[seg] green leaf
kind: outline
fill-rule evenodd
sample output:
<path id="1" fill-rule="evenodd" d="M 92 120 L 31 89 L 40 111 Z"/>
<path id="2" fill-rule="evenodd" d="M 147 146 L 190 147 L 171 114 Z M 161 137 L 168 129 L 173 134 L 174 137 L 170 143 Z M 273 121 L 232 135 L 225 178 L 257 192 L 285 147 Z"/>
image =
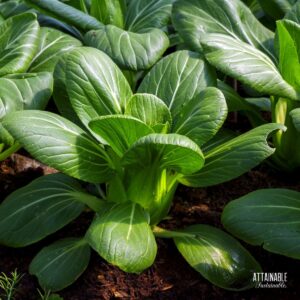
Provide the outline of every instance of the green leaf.
<path id="1" fill-rule="evenodd" d="M 222 34 L 209 34 L 201 40 L 206 58 L 210 63 L 224 73 L 241 81 L 241 82 L 262 93 L 288 98 L 295 100 L 299 100 L 299 91 L 297 91 L 283 79 L 276 67 L 268 56 L 251 46 L 243 42 Z"/>
<path id="2" fill-rule="evenodd" d="M 110 263 L 117 266 L 124 271 L 132 273 L 139 273 L 152 265 L 155 259 L 157 247 L 154 236 L 148 223 L 148 217 L 146 213 L 139 205 L 131 203 L 126 203 L 115 205 L 95 219 L 91 225 L 86 235 L 86 238 L 92 248 L 96 251 L 106 260 Z"/>
<path id="3" fill-rule="evenodd" d="M 24 2 L 23 4 L 21 0 L 12 0 L 8 1 L 3 2 L 5 3 L 0 3 L 0 15 L 1 15 L 6 19 L 13 16 L 20 14 L 29 10 L 29 8 Z"/>
<path id="4" fill-rule="evenodd" d="M 287 0 L 295 3 L 292 7 L 293 8 L 288 9 L 287 13 L 285 14 L 284 19 L 290 20 L 296 22 L 298 25 L 300 22 L 300 2 L 296 0 Z M 276 1 L 281 1 L 279 0 L 273 0 Z M 286 0 L 282 0 L 285 1 L 287 1 Z"/>
<path id="5" fill-rule="evenodd" d="M 27 111 L 16 112 L 11 114 L 4 119 L 3 125 L 17 141 L 18 140 L 31 155 L 45 164 L 57 169 L 70 176 L 92 183 L 106 182 L 112 174 L 111 163 L 103 148 L 96 142 L 85 132 L 80 128 L 74 124 L 58 115 L 48 112 L 27 110 Z"/>
<path id="6" fill-rule="evenodd" d="M 37 52 L 34 57 L 31 63 L 30 68 L 30 72 L 39 72 L 44 71 L 53 72 L 56 64 L 62 54 L 71 50 L 76 47 L 81 46 L 81 42 L 78 40 L 70 36 L 55 29 L 42 27 L 40 31 L 40 36 L 38 48 Z"/>
<path id="7" fill-rule="evenodd" d="M 80 215 L 84 208 L 84 204 L 77 200 L 78 194 L 83 193 L 83 190 L 77 181 L 62 174 L 50 174 L 52 175 L 43 176 L 33 181 L 28 185 L 14 192 L 8 196 L 0 206 L 0 243 L 7 246 L 14 247 L 22 247 L 36 242 L 65 226 Z"/>
<path id="8" fill-rule="evenodd" d="M 160 99 L 154 95 L 148 94 L 135 94 L 129 100 L 125 110 L 125 115 L 130 115 L 141 120 L 142 121 L 152 128 L 156 128 L 160 125 L 168 124 L 172 124 L 172 119 L 171 114 L 168 108 L 164 102 Z"/>
<path id="9" fill-rule="evenodd" d="M 277 30 L 276 37 L 277 46 L 279 50 L 279 65 L 278 67 L 281 74 L 284 79 L 293 86 L 298 89 L 300 89 L 300 64 L 299 60 L 300 54 L 300 25 L 299 25 L 292 21 L 286 20 L 277 21 Z"/>
<path id="10" fill-rule="evenodd" d="M 82 47 L 73 50 L 67 55 L 66 68 L 66 87 L 72 105 L 83 124 L 88 128 L 88 123 L 99 116 L 113 114 L 121 114 L 125 108 L 128 100 L 133 94 L 128 83 L 121 71 L 105 53 L 93 48 Z"/>
<path id="11" fill-rule="evenodd" d="M 159 29 L 152 29 L 143 33 L 136 33 L 124 30 L 112 25 L 106 25 L 106 26 L 98 30 L 89 31 L 84 38 L 85 45 L 96 48 L 104 52 L 111 57 L 116 64 L 122 69 L 135 71 L 148 69 L 156 63 L 162 56 L 169 46 L 169 40 L 165 33 Z"/>
<path id="12" fill-rule="evenodd" d="M 30 274 L 37 276 L 40 285 L 44 290 L 53 292 L 61 290 L 72 284 L 84 272 L 88 265 L 90 258 L 90 247 L 84 239 L 72 238 L 68 238 L 56 242 L 44 248 L 35 256 L 30 265 L 29 270 Z"/>
<path id="13" fill-rule="evenodd" d="M 0 119 L 1 119 L 8 114 L 14 111 L 26 109 L 44 109 L 46 105 L 52 94 L 53 84 L 53 79 L 51 74 L 47 72 L 43 72 L 36 74 L 15 74 L 0 78 Z"/>
<path id="14" fill-rule="evenodd" d="M 290 111 L 290 116 L 292 119 L 293 124 L 298 132 L 300 132 L 300 108 L 296 108 L 298 109 L 292 109 L 294 110 Z"/>
<path id="15" fill-rule="evenodd" d="M 3 76 L 7 74 L 19 73 L 26 72 L 37 49 L 39 25 L 36 19 L 36 15 L 31 13 L 25 13 L 10 18 L 0 24 L 0 76 Z"/>
<path id="16" fill-rule="evenodd" d="M 124 18 L 125 0 L 91 0 L 91 7 L 90 14 L 101 22 L 106 25 L 109 24 L 114 25 L 120 28 L 124 28 Z"/>
<path id="17" fill-rule="evenodd" d="M 284 17 L 285 13 L 288 13 L 291 9 L 293 4 L 297 2 L 297 0 L 267 0 L 269 1 L 262 0 L 258 0 L 258 1 L 265 12 L 270 16 L 277 20 L 278 19 L 280 19 Z"/>
<path id="18" fill-rule="evenodd" d="M 171 169 L 183 174 L 191 174 L 201 169 L 204 163 L 204 157 L 199 147 L 193 141 L 186 137 L 178 134 L 150 134 L 140 139 L 132 145 L 132 146 L 125 154 L 123 158 L 123 165 L 147 166 L 157 163 L 160 169 Z"/>
<path id="19" fill-rule="evenodd" d="M 108 116 L 103 116 L 93 120 L 89 123 L 89 127 L 98 135 L 108 143 L 116 153 L 118 156 L 122 157 L 125 152 L 130 148 L 130 146 L 140 138 L 149 134 L 153 133 L 153 130 L 141 121 L 135 118 L 130 116 L 120 115 L 110 115 Z"/>
<path id="20" fill-rule="evenodd" d="M 183 177 L 179 181 L 185 185 L 196 187 L 204 187 L 218 184 L 230 180 L 239 176 L 256 166 L 275 152 L 275 149 L 270 147 L 267 142 L 268 135 L 277 130 L 285 130 L 285 127 L 280 124 L 271 123 L 271 124 L 262 125 L 243 134 L 212 149 L 206 153 L 205 158 L 206 163 L 202 169 L 195 174 Z"/>
<path id="21" fill-rule="evenodd" d="M 269 251 L 297 259 L 300 259 L 300 235 L 299 231 L 300 215 L 300 193 L 298 192 L 286 189 L 267 189 L 252 192 L 236 200 L 230 202 L 225 208 L 222 215 L 222 222 L 227 230 L 239 238 L 253 245 L 258 245 Z"/>
<path id="22" fill-rule="evenodd" d="M 269 55 L 275 61 L 273 46 L 273 40 L 274 34 L 260 23 L 255 17 L 247 6 L 241 0 L 217 0 L 180 0 L 174 3 L 173 18 L 173 22 L 182 39 L 194 50 L 201 51 L 201 46 L 200 44 L 207 34 L 216 33 L 226 35 L 233 39 L 247 43 Z"/>
<path id="23" fill-rule="evenodd" d="M 78 116 L 72 106 L 67 92 L 66 81 L 66 73 L 67 57 L 68 53 L 64 53 L 58 61 L 55 67 L 53 75 L 54 81 L 54 85 L 53 98 L 56 106 L 60 114 L 64 117 L 76 124 L 82 127 L 82 124 Z"/>
<path id="24" fill-rule="evenodd" d="M 163 29 L 163 27 L 167 26 L 170 20 L 172 5 L 175 0 L 136 0 L 134 1 L 130 1 L 128 7 L 126 17 L 126 23 L 125 27 L 128 31 L 137 32 L 146 32 L 152 28 L 156 28 Z"/>
<path id="25" fill-rule="evenodd" d="M 77 9 L 73 7 L 63 3 L 57 0 L 24 0 L 28 5 L 36 9 L 42 13 L 58 19 L 81 29 L 85 31 L 102 28 L 100 27 L 104 26 L 98 20 L 93 17 L 88 15 Z"/>
<path id="26" fill-rule="evenodd" d="M 15 142 L 13 138 L 9 133 L 3 126 L 0 121 L 0 144 L 4 143 L 5 146 L 12 146 L 14 143 Z M 1 155 L 1 150 L 0 153 Z"/>
<path id="27" fill-rule="evenodd" d="M 188 137 L 200 146 L 202 145 L 212 138 L 222 126 L 227 116 L 227 107 L 225 98 L 221 91 L 213 87 L 209 87 L 204 90 L 188 103 L 179 114 L 171 131 Z"/>
<path id="28" fill-rule="evenodd" d="M 147 93 L 152 94 L 163 100 L 170 110 L 173 117 L 180 113 L 184 105 L 208 86 L 216 86 L 216 76 L 215 72 L 204 60 L 200 54 L 187 51 L 178 51 L 169 55 L 156 64 L 145 77 L 138 89 L 139 93 Z"/>
<path id="29" fill-rule="evenodd" d="M 243 290 L 251 288 L 254 284 L 253 280 L 253 272 L 261 272 L 261 268 L 259 264 L 241 244 L 233 238 L 224 232 L 216 228 L 205 225 L 195 225 L 187 228 L 182 232 L 186 233 L 187 237 L 178 237 L 174 238 L 175 243 L 179 251 L 191 266 L 204 277 L 215 285 L 230 290 Z"/>

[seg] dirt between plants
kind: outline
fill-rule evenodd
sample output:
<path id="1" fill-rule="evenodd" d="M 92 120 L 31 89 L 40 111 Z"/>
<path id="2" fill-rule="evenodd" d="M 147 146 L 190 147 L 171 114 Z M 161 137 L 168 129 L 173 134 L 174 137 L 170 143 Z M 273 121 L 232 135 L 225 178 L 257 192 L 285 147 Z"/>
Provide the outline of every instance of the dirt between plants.
<path id="1" fill-rule="evenodd" d="M 300 299 L 300 261 L 294 260 L 267 252 L 260 247 L 247 247 L 263 267 L 264 272 L 288 272 L 287 289 L 254 289 L 243 292 L 232 292 L 226 291 L 212 285 L 186 263 L 174 246 L 172 241 L 159 239 L 158 244 L 158 253 L 154 266 L 139 275 L 128 274 L 107 263 L 95 253 L 92 254 L 90 263 L 85 273 L 70 287 L 58 293 L 66 300 L 127 299 L 188 299 L 192 300 L 211 299 Z M 207 224 L 222 228 L 220 221 L 220 215 L 225 204 L 234 199 L 260 188 L 284 187 L 300 191 L 299 177 L 291 177 L 271 171 L 269 167 L 262 165 L 237 179 L 215 187 L 196 189 L 181 187 L 177 191 L 171 213 L 171 219 L 164 222 L 163 226 L 170 228 L 181 228 L 193 224 Z M 17 268 L 19 272 L 25 274 L 19 286 L 16 297 L 17 300 L 32 300 L 39 299 L 37 291 L 38 285 L 36 278 L 27 273 L 29 263 L 35 254 L 43 247 L 60 238 L 83 235 L 91 222 L 92 212 L 86 211 L 76 220 L 58 232 L 39 243 L 25 248 L 15 249 L 0 246 L 0 272 L 8 273 Z M 23 156 L 15 155 L 0 164 L 0 202 L 15 189 L 25 185 L 39 176 L 55 171 Z"/>

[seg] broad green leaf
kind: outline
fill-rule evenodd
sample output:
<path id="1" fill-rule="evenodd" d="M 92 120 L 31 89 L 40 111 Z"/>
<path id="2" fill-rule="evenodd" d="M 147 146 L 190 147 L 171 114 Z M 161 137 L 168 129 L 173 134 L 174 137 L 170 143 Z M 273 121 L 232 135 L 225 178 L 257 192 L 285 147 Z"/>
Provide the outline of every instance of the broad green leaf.
<path id="1" fill-rule="evenodd" d="M 106 54 L 96 49 L 84 47 L 80 47 L 71 51 L 67 56 L 66 67 L 66 87 L 71 104 L 78 115 L 83 124 L 87 127 L 90 121 L 102 115 L 117 114 L 121 114 L 125 108 L 128 100 L 132 96 L 132 92 L 128 83 L 121 71 Z"/>
<path id="2" fill-rule="evenodd" d="M 125 110 L 125 114 L 130 115 L 134 117 L 139 119 L 148 125 L 148 126 L 156 128 L 160 125 L 168 124 L 172 124 L 172 119 L 171 114 L 168 108 L 164 102 L 160 99 L 154 95 L 148 94 L 135 94 L 129 100 Z"/>
<path id="3" fill-rule="evenodd" d="M 205 165 L 200 171 L 195 174 L 184 177 L 180 179 L 180 182 L 188 186 L 199 187 L 204 187 L 218 184 L 230 180 L 239 176 L 256 166 L 275 152 L 275 149 L 269 146 L 267 140 L 268 136 L 273 132 L 277 130 L 283 130 L 286 128 L 280 124 L 271 123 L 269 124 L 263 125 L 249 131 L 207 152 L 205 156 Z"/>
<path id="4" fill-rule="evenodd" d="M 216 228 L 205 225 L 195 225 L 189 227 L 182 231 L 188 235 L 185 237 L 178 237 L 174 238 L 175 243 L 179 251 L 191 266 L 204 277 L 215 285 L 230 290 L 243 290 L 251 288 L 255 284 L 253 281 L 253 272 L 261 272 L 261 268 L 259 264 L 243 246 L 236 240 L 224 232 Z"/>
<path id="5" fill-rule="evenodd" d="M 20 14 L 29 10 L 29 8 L 24 2 L 23 4 L 21 0 L 12 0 L 1 3 L 0 4 L 0 15 L 1 15 L 6 19 L 13 16 Z"/>
<path id="6" fill-rule="evenodd" d="M 39 72 L 44 71 L 53 72 L 56 64 L 62 54 L 71 50 L 76 47 L 81 46 L 81 42 L 78 40 L 70 36 L 55 29 L 42 27 L 40 31 L 40 36 L 38 48 L 37 52 L 34 57 L 31 63 L 30 68 L 30 72 Z"/>
<path id="7" fill-rule="evenodd" d="M 125 27 L 128 31 L 137 32 L 144 32 L 149 30 L 152 28 L 157 28 L 161 29 L 166 26 L 167 26 L 170 20 L 172 5 L 175 0 L 137 0 L 133 1 L 130 1 L 128 7 L 126 17 L 126 23 Z"/>
<path id="8" fill-rule="evenodd" d="M 284 17 L 284 19 L 290 20 L 296 22 L 298 25 L 300 22 L 300 2 L 296 0 L 287 0 L 290 1 L 295 2 L 291 9 L 289 9 Z M 281 0 L 277 0 L 279 1 Z M 284 1 L 286 0 L 282 0 Z"/>
<path id="9" fill-rule="evenodd" d="M 24 0 L 30 6 L 45 14 L 58 19 L 86 31 L 103 27 L 103 25 L 98 20 L 93 17 L 86 14 L 79 10 L 60 1 L 56 0 Z"/>
<path id="10" fill-rule="evenodd" d="M 290 112 L 290 116 L 292 119 L 293 124 L 298 132 L 300 132 L 300 108 L 296 108 L 298 109 L 295 109 Z"/>
<path id="11" fill-rule="evenodd" d="M 153 133 L 153 130 L 143 122 L 135 118 L 130 116 L 120 115 L 109 115 L 107 116 L 103 116 L 95 119 L 90 122 L 89 125 L 93 132 L 97 134 L 109 144 L 118 156 L 122 157 L 125 152 L 130 148 L 130 146 L 140 138 L 149 134 Z"/>
<path id="12" fill-rule="evenodd" d="M 281 21 L 277 21 L 277 46 L 279 50 L 279 65 L 278 67 L 281 74 L 284 79 L 293 86 L 298 89 L 300 89 L 300 64 L 299 60 L 300 54 L 300 25 L 292 21 L 286 20 Z"/>
<path id="13" fill-rule="evenodd" d="M 67 92 L 66 83 L 66 73 L 67 57 L 68 53 L 64 53 L 58 61 L 55 67 L 53 75 L 54 81 L 54 85 L 53 98 L 57 108 L 60 114 L 64 117 L 76 124 L 82 127 L 82 124 L 78 116 L 74 110 L 72 106 Z"/>
<path id="14" fill-rule="evenodd" d="M 186 105 L 179 114 L 171 131 L 188 137 L 200 146 L 204 144 L 214 136 L 221 127 L 227 116 L 227 107 L 225 98 L 221 91 L 213 87 L 210 87 L 205 89 Z"/>
<path id="15" fill-rule="evenodd" d="M 44 248 L 35 256 L 30 265 L 29 270 L 30 274 L 37 276 L 40 285 L 44 290 L 53 292 L 61 290 L 72 284 L 84 271 L 87 267 L 90 259 L 90 248 L 88 244 L 84 239 L 72 238 L 68 238 L 56 242 Z"/>
<path id="16" fill-rule="evenodd" d="M 124 28 L 124 16 L 125 4 L 125 0 L 91 0 L 91 7 L 90 14 L 104 24 L 107 25 L 107 24 L 114 25 L 120 28 Z"/>
<path id="17" fill-rule="evenodd" d="M 260 19 L 260 18 L 264 17 L 264 11 L 263 11 L 261 6 L 258 0 L 242 0 L 249 8 L 255 16 L 256 18 Z"/>
<path id="18" fill-rule="evenodd" d="M 39 25 L 36 19 L 36 15 L 31 13 L 25 13 L 10 18 L 0 24 L 0 76 L 3 76 L 7 74 L 19 73 L 26 72 L 37 49 Z"/>
<path id="19" fill-rule="evenodd" d="M 159 29 L 152 29 L 143 33 L 136 33 L 124 30 L 112 25 L 107 25 L 101 29 L 89 31 L 84 37 L 84 41 L 86 45 L 96 48 L 104 52 L 111 57 L 116 64 L 122 69 L 135 71 L 148 69 L 154 65 L 162 56 L 169 46 L 169 40 L 165 33 Z"/>
<path id="20" fill-rule="evenodd" d="M 178 32 L 185 42 L 195 50 L 201 51 L 201 46 L 200 44 L 207 34 L 216 33 L 226 35 L 236 40 L 245 42 L 262 51 L 271 57 L 276 61 L 273 48 L 273 40 L 274 34 L 260 23 L 255 17 L 247 6 L 241 0 L 217 0 L 180 0 L 174 3 L 173 18 L 173 22 Z"/>
<path id="21" fill-rule="evenodd" d="M 293 5 L 293 4 L 297 2 L 297 0 L 267 0 L 269 1 L 263 0 L 258 0 L 260 4 L 263 9 L 267 14 L 275 19 L 275 20 L 283 18 L 284 15 L 290 11 Z"/>
<path id="22" fill-rule="evenodd" d="M 128 203 L 118 204 L 113 206 L 108 210 L 96 218 L 92 223 L 86 235 L 86 238 L 92 248 L 96 251 L 106 260 L 110 263 L 117 266 L 124 271 L 132 273 L 139 273 L 152 265 L 155 259 L 157 248 L 154 236 L 148 223 L 148 217 L 146 213 L 138 204 Z"/>
<path id="23" fill-rule="evenodd" d="M 125 165 L 148 166 L 157 163 L 159 169 L 171 169 L 183 174 L 191 174 L 201 169 L 204 163 L 204 158 L 199 146 L 187 137 L 176 134 L 150 134 L 140 139 L 132 145 L 132 146 L 125 154 L 123 158 L 123 164 Z"/>
<path id="24" fill-rule="evenodd" d="M 213 139 L 211 139 L 201 147 L 202 151 L 203 151 L 204 155 L 210 151 L 211 150 L 237 137 L 238 135 L 235 131 L 228 129 L 224 128 L 220 128 L 222 129 L 218 131 L 216 135 L 211 138 Z"/>
<path id="25" fill-rule="evenodd" d="M 14 247 L 22 247 L 36 242 L 65 226 L 80 215 L 84 208 L 84 204 L 77 200 L 78 196 L 83 193 L 83 190 L 77 181 L 62 174 L 50 174 L 52 175 L 43 176 L 33 181 L 28 185 L 14 192 L 8 196 L 0 206 L 0 243 L 7 246 Z"/>
<path id="26" fill-rule="evenodd" d="M 5 77 L 0 78 L 0 120 L 9 113 L 17 110 L 30 109 L 44 109 L 46 105 L 52 94 L 53 85 L 53 81 L 52 74 L 45 72 L 34 74 L 27 73 L 25 74 L 20 74 L 8 75 Z"/>
<path id="27" fill-rule="evenodd" d="M 241 82 L 262 93 L 288 98 L 295 100 L 299 100 L 299 91 L 297 91 L 283 79 L 281 75 L 269 57 L 255 48 L 243 42 L 222 34 L 209 34 L 201 40 L 206 58 L 210 63 L 224 73 L 241 81 Z"/>
<path id="28" fill-rule="evenodd" d="M 32 156 L 45 164 L 57 169 L 70 176 L 93 183 L 106 182 L 112 174 L 112 165 L 103 148 L 96 142 L 85 132 L 80 128 L 74 124 L 58 115 L 49 112 L 26 110 L 28 111 L 15 112 L 6 117 L 3 122 L 3 125 L 10 133 Z"/>
<path id="29" fill-rule="evenodd" d="M 178 51 L 169 55 L 156 64 L 145 77 L 138 89 L 139 93 L 147 93 L 152 94 L 163 100 L 170 110 L 173 117 L 182 111 L 183 106 L 208 86 L 216 86 L 216 76 L 215 72 L 205 61 L 200 54 L 187 51 Z"/>
<path id="30" fill-rule="evenodd" d="M 230 202 L 225 208 L 222 215 L 222 222 L 226 229 L 231 233 L 250 244 L 262 246 L 267 250 L 275 253 L 291 257 L 296 259 L 300 259 L 300 235 L 299 231 L 300 217 L 300 193 L 298 192 L 286 189 L 267 189 L 252 192 L 236 200 Z"/>

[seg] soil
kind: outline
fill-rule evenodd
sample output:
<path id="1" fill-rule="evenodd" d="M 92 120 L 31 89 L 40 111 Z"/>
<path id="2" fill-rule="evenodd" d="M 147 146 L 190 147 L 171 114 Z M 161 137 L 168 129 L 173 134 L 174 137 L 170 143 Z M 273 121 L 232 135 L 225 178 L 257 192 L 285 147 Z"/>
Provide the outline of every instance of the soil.
<path id="1" fill-rule="evenodd" d="M 177 251 L 171 240 L 158 239 L 158 254 L 155 264 L 149 269 L 139 275 L 126 274 L 103 260 L 94 252 L 92 255 L 90 263 L 84 274 L 73 285 L 58 293 L 66 300 L 127 299 L 188 299 L 192 300 L 215 299 L 300 299 L 300 261 L 269 253 L 260 247 L 252 247 L 245 245 L 262 266 L 265 272 L 288 272 L 288 278 L 287 289 L 254 289 L 243 292 L 230 292 L 213 286 L 187 264 Z M 193 224 L 207 224 L 222 228 L 220 221 L 220 215 L 225 204 L 234 199 L 260 188 L 284 187 L 300 191 L 299 178 L 293 177 L 289 178 L 273 171 L 266 164 L 261 166 L 230 182 L 213 187 L 199 189 L 179 188 L 176 194 L 171 212 L 171 219 L 164 222 L 164 226 L 171 228 L 181 228 Z M 47 238 L 41 242 L 25 248 L 15 249 L 0 246 L 0 272 L 9 273 L 17 268 L 19 272 L 24 274 L 17 290 L 16 300 L 31 300 L 38 299 L 38 284 L 36 278 L 28 274 L 28 266 L 33 257 L 41 248 L 58 239 L 68 236 L 78 236 L 83 235 L 90 223 L 92 214 L 86 211 L 76 220 L 63 229 Z M 32 160 L 18 154 L 0 164 L 0 201 L 17 188 L 25 185 L 38 176 L 54 172 L 54 170 L 46 167 Z"/>

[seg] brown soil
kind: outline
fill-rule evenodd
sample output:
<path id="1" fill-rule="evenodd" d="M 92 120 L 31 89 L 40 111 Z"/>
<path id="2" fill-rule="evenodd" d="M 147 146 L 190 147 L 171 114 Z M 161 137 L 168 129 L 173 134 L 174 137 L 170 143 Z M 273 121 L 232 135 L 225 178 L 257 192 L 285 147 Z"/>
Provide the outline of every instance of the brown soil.
<path id="1" fill-rule="evenodd" d="M 172 242 L 168 240 L 158 240 L 158 254 L 155 264 L 149 269 L 139 275 L 126 274 L 115 267 L 108 264 L 97 255 L 93 253 L 90 263 L 86 271 L 75 284 L 59 293 L 66 300 L 125 299 L 251 299 L 299 299 L 300 295 L 300 261 L 269 253 L 259 247 L 247 247 L 261 264 L 265 272 L 288 272 L 288 287 L 284 289 L 254 289 L 243 292 L 231 292 L 223 290 L 212 285 L 199 274 L 189 267 L 177 251 Z M 299 178 L 282 176 L 272 171 L 266 166 L 261 166 L 237 179 L 218 186 L 201 189 L 189 189 L 181 186 L 176 195 L 171 213 L 172 219 L 164 222 L 164 226 L 180 228 L 188 225 L 201 223 L 221 227 L 220 220 L 220 215 L 225 204 L 249 192 L 260 188 L 285 187 L 300 191 Z M 16 300 L 31 300 L 38 299 L 37 289 L 38 285 L 36 279 L 27 273 L 29 263 L 35 254 L 44 246 L 60 238 L 68 236 L 81 236 L 90 224 L 92 213 L 84 212 L 78 219 L 60 231 L 41 242 L 29 247 L 18 249 L 0 247 L 0 271 L 8 273 L 17 268 L 19 272 L 25 274 L 18 288 Z M 22 156 L 16 155 L 0 164 L 0 202 L 13 190 L 28 183 L 33 179 L 44 174 L 54 171 Z"/>

